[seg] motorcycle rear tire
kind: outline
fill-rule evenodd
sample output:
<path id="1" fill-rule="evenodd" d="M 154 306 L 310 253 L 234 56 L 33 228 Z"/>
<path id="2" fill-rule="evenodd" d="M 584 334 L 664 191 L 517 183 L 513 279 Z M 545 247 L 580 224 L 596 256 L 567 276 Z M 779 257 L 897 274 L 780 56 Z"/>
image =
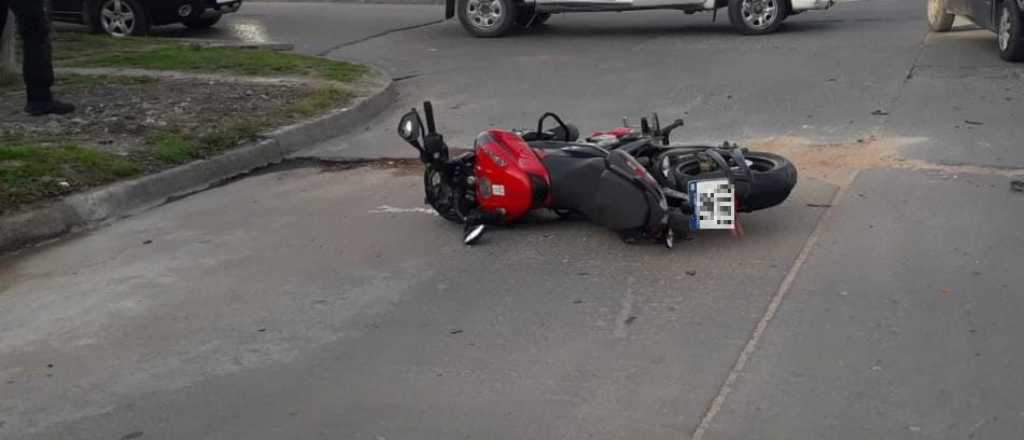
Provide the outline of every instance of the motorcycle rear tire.
<path id="1" fill-rule="evenodd" d="M 740 204 L 739 208 L 741 212 L 751 212 L 776 206 L 785 201 L 796 186 L 798 175 L 796 168 L 788 159 L 772 153 L 751 151 L 744 154 L 745 158 L 755 163 L 750 167 L 752 180 L 749 184 L 739 182 L 736 189 Z M 708 173 L 693 172 L 699 169 L 699 163 L 695 155 L 678 161 L 672 170 L 690 170 L 691 172 L 677 172 L 673 176 L 675 183 L 672 187 L 679 191 L 686 192 L 690 181 L 706 178 L 714 178 L 722 176 L 718 170 Z"/>

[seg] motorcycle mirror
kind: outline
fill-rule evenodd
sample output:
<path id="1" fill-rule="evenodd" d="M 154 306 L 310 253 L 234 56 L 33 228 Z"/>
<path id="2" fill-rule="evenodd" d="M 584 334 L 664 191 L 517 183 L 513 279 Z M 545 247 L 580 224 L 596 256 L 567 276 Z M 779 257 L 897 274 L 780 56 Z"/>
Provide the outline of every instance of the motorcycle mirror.
<path id="1" fill-rule="evenodd" d="M 419 140 L 422 135 L 422 124 L 418 113 L 415 109 L 405 114 L 400 120 L 398 127 L 398 135 L 418 149 L 420 149 L 419 144 Z"/>

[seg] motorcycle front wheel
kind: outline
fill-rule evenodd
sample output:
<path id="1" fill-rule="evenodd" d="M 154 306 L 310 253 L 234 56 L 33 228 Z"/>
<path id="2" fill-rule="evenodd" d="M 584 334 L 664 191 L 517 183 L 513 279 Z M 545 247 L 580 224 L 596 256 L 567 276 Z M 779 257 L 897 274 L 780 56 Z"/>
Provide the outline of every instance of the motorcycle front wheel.
<path id="1" fill-rule="evenodd" d="M 454 223 L 461 224 L 465 222 L 467 211 L 463 205 L 464 194 L 459 190 L 448 182 L 446 177 L 440 170 L 428 165 L 424 172 L 424 185 L 426 202 L 443 218 Z"/>

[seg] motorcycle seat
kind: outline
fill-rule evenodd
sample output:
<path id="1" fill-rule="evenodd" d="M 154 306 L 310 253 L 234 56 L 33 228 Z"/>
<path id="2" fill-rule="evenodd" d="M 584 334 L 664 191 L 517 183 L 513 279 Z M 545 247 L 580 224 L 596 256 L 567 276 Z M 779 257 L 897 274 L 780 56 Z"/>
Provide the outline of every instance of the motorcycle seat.
<path id="1" fill-rule="evenodd" d="M 596 145 L 587 143 L 568 142 L 560 141 L 533 141 L 527 143 L 531 148 L 544 152 L 554 150 L 561 151 L 573 157 L 607 157 L 608 151 Z"/>

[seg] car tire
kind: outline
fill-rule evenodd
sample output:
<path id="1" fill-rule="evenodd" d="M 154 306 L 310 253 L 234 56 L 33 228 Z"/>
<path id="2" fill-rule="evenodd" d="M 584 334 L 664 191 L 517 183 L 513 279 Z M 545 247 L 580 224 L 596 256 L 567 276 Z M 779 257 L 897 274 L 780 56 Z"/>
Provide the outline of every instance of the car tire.
<path id="1" fill-rule="evenodd" d="M 150 24 L 148 13 L 138 0 L 100 0 L 90 3 L 93 7 L 89 25 L 94 31 L 116 37 L 137 36 L 143 36 L 149 34 Z"/>
<path id="2" fill-rule="evenodd" d="M 785 0 L 729 0 L 728 10 L 731 23 L 738 33 L 745 35 L 760 35 L 772 33 L 778 30 L 787 15 L 787 5 Z"/>
<path id="3" fill-rule="evenodd" d="M 491 38 L 503 36 L 517 24 L 518 14 L 516 3 L 512 0 L 457 0 L 457 13 L 462 26 L 472 35 L 483 38 Z"/>
<path id="4" fill-rule="evenodd" d="M 947 4 L 947 0 L 928 0 L 927 9 L 927 19 L 929 27 L 933 32 L 947 32 L 951 30 L 955 19 L 955 14 L 948 13 Z"/>
<path id="5" fill-rule="evenodd" d="M 997 28 L 997 42 L 1001 58 L 1007 61 L 1016 62 L 1024 61 L 1024 18 L 1021 10 L 1014 0 L 1003 0 L 998 17 Z"/>
<path id="6" fill-rule="evenodd" d="M 191 29 L 196 29 L 198 30 L 211 28 L 219 22 L 222 16 L 223 15 L 213 15 L 211 16 L 201 17 L 185 19 L 182 24 Z"/>

